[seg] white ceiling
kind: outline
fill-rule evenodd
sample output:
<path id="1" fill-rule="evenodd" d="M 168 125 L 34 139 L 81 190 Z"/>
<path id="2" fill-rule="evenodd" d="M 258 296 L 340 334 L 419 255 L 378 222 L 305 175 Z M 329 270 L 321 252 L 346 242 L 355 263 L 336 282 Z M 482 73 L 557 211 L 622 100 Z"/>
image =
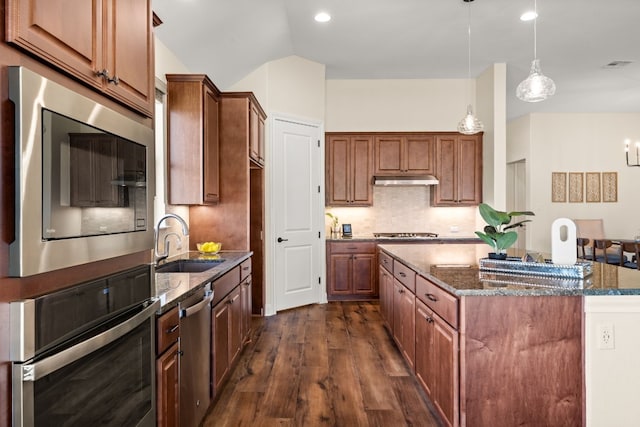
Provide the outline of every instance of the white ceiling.
<path id="1" fill-rule="evenodd" d="M 164 23 L 156 29 L 156 36 L 193 72 L 206 73 L 223 90 L 266 62 L 295 54 L 326 65 L 326 79 L 356 79 L 467 78 L 467 42 L 468 4 L 461 0 L 152 0 L 154 10 Z M 533 55 L 533 22 L 523 23 L 518 18 L 525 10 L 533 8 L 533 0 L 476 0 L 471 5 L 472 56 L 471 75 L 475 78 L 493 63 L 507 63 L 507 117 L 512 118 L 532 112 L 640 112 L 640 0 L 538 0 L 537 48 L 543 72 L 557 83 L 556 96 L 534 105 L 515 98 L 515 88 L 527 75 Z M 320 9 L 330 12 L 334 19 L 324 24 L 316 23 L 312 18 Z M 621 69 L 605 69 L 605 64 L 621 60 L 634 62 Z"/>

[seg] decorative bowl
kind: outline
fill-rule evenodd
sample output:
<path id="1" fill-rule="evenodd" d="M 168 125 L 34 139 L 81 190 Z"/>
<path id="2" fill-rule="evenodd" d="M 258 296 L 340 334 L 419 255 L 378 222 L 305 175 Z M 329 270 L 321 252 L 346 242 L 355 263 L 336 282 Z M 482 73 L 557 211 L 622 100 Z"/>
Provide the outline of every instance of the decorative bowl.
<path id="1" fill-rule="evenodd" d="M 207 242 L 203 243 L 197 243 L 196 246 L 198 251 L 203 254 L 208 255 L 212 255 L 216 254 L 220 251 L 222 247 L 221 243 L 210 242 Z M 211 250 L 205 250 L 205 243 L 214 243 L 214 248 Z"/>

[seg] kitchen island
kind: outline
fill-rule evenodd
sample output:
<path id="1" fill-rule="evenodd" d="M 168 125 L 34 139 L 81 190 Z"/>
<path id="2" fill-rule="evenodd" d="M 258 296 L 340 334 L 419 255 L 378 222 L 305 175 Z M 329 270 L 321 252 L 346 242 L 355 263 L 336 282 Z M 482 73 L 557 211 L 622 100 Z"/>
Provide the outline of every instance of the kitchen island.
<path id="1" fill-rule="evenodd" d="M 381 311 L 389 330 L 420 383 L 447 425 L 474 426 L 512 426 L 516 425 L 577 426 L 585 424 L 585 404 L 583 311 L 584 297 L 594 295 L 640 295 L 640 272 L 594 262 L 593 273 L 578 286 L 566 286 L 553 280 L 529 279 L 525 276 L 505 277 L 495 280 L 495 274 L 481 275 L 478 268 L 478 259 L 486 257 L 489 247 L 483 244 L 413 245 L 395 245 L 381 244 L 378 252 Z"/>

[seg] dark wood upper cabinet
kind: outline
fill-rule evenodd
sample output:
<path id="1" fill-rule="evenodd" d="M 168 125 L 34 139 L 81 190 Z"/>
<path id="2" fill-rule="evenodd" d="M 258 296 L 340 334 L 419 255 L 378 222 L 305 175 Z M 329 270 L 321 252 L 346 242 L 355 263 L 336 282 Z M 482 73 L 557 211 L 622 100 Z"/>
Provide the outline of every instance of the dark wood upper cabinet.
<path id="1" fill-rule="evenodd" d="M 375 162 L 374 175 L 380 175 L 398 176 L 411 175 L 422 175 L 434 173 L 434 136 L 429 134 L 396 134 L 392 135 L 380 135 L 375 137 Z"/>
<path id="2" fill-rule="evenodd" d="M 220 176 L 219 171 L 219 112 L 220 92 L 205 74 L 167 74 L 167 108 L 168 156 L 167 160 L 168 174 L 168 191 L 169 203 L 179 205 L 199 205 L 215 203 L 219 201 Z"/>
<path id="3" fill-rule="evenodd" d="M 433 187 L 431 193 L 431 206 L 469 206 L 478 205 L 482 200 L 482 135 L 472 135 L 450 134 L 436 136 L 436 168 L 435 175 L 439 180 L 439 184 Z"/>
<path id="4" fill-rule="evenodd" d="M 152 117 L 154 101 L 152 9 L 150 0 L 6 0 L 7 41 L 22 48 L 97 90 L 148 117 Z"/>
<path id="5" fill-rule="evenodd" d="M 249 136 L 250 158 L 253 162 L 260 166 L 264 166 L 265 158 L 265 138 L 264 131 L 266 115 L 258 103 L 250 98 L 249 103 Z"/>
<path id="6" fill-rule="evenodd" d="M 373 202 L 372 177 L 373 163 L 373 137 L 369 135 L 352 135 L 328 134 L 326 148 L 326 206 L 371 206 Z"/>

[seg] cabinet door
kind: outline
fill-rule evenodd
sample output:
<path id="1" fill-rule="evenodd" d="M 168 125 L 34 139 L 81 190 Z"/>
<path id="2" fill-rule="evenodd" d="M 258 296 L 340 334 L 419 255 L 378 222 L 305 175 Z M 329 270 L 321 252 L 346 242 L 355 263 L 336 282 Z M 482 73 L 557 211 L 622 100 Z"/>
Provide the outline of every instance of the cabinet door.
<path id="1" fill-rule="evenodd" d="M 352 287 L 351 283 L 353 272 L 352 274 L 353 263 L 351 254 L 331 254 L 329 258 L 329 276 L 328 283 L 329 287 L 328 292 L 330 296 L 344 295 L 348 295 L 352 294 Z"/>
<path id="2" fill-rule="evenodd" d="M 242 316 L 242 338 L 243 342 L 247 340 L 251 332 L 252 312 L 252 277 L 247 277 L 241 284 L 241 294 Z"/>
<path id="3" fill-rule="evenodd" d="M 435 389 L 432 394 L 432 401 L 441 415 L 446 424 L 450 426 L 458 425 L 459 415 L 459 378 L 458 374 L 459 358 L 459 343 L 458 332 L 451 327 L 438 316 L 434 314 L 433 331 L 434 367 Z"/>
<path id="4" fill-rule="evenodd" d="M 102 0 L 6 0 L 6 8 L 7 42 L 15 44 L 38 56 L 96 88 L 101 88 L 104 80 L 95 73 L 102 69 L 103 51 L 102 27 L 103 23 Z"/>
<path id="5" fill-rule="evenodd" d="M 394 279 L 394 294 L 393 298 L 394 302 L 393 306 L 394 314 L 393 335 L 407 363 L 412 367 L 414 366 L 415 350 L 415 296 L 398 281 Z"/>
<path id="6" fill-rule="evenodd" d="M 230 309 L 229 336 L 229 363 L 232 365 L 242 348 L 243 341 L 242 326 L 243 322 L 241 294 L 241 287 L 237 287 L 228 297 L 228 302 Z"/>
<path id="7" fill-rule="evenodd" d="M 352 283 L 353 293 L 360 295 L 367 295 L 372 296 L 377 295 L 377 290 L 375 276 L 375 272 L 376 258 L 375 254 L 354 254 L 352 257 L 352 270 L 353 274 Z"/>
<path id="8" fill-rule="evenodd" d="M 416 301 L 416 317 L 415 321 L 416 347 L 415 366 L 416 376 L 429 397 L 433 400 L 434 387 L 436 372 L 438 368 L 434 363 L 434 326 L 433 313 L 425 304 L 420 301 Z"/>
<path id="9" fill-rule="evenodd" d="M 370 206 L 373 202 L 372 180 L 373 172 L 373 141 L 371 136 L 359 136 L 350 138 L 351 147 L 350 166 L 350 177 L 349 181 L 350 189 L 350 204 L 356 206 Z"/>
<path id="10" fill-rule="evenodd" d="M 457 199 L 460 204 L 472 205 L 476 205 L 480 203 L 482 199 L 482 142 L 478 135 L 467 136 L 462 135 L 458 137 L 458 151 L 457 155 L 458 163 Z"/>
<path id="11" fill-rule="evenodd" d="M 403 136 L 377 136 L 375 139 L 375 157 L 374 174 L 379 175 L 397 175 L 403 172 L 402 156 L 403 146 Z"/>
<path id="12" fill-rule="evenodd" d="M 213 359 L 212 364 L 213 368 L 212 373 L 212 381 L 214 388 L 214 397 L 218 390 L 228 371 L 230 366 L 229 353 L 229 348 L 230 312 L 230 305 L 224 300 L 214 307 L 212 314 L 212 339 L 213 347 L 212 351 Z"/>
<path id="13" fill-rule="evenodd" d="M 105 79 L 105 92 L 115 98 L 131 106 L 151 118 L 155 99 L 153 73 L 154 68 L 152 42 L 152 19 L 151 2 L 147 0 L 102 0 L 105 4 L 106 25 L 104 29 L 105 46 L 104 59 L 104 67 L 110 76 Z"/>
<path id="14" fill-rule="evenodd" d="M 219 201 L 219 188 L 220 184 L 219 171 L 219 103 L 216 94 L 209 88 L 205 85 L 204 94 L 204 115 L 203 156 L 204 160 L 203 183 L 203 199 L 205 203 L 215 203 Z"/>
<path id="15" fill-rule="evenodd" d="M 437 203 L 453 205 L 457 203 L 457 167 L 458 163 L 457 156 L 457 140 L 456 136 L 438 136 L 436 142 L 436 154 L 437 164 L 436 175 L 439 181 L 438 185 L 432 188 L 431 192 L 436 196 Z"/>
<path id="16" fill-rule="evenodd" d="M 405 171 L 409 174 L 430 174 L 434 173 L 434 137 L 430 135 L 408 135 L 405 140 L 404 161 Z"/>
<path id="17" fill-rule="evenodd" d="M 179 406 L 179 364 L 178 360 L 179 356 L 178 344 L 177 342 L 156 360 L 156 381 L 157 395 L 156 399 L 157 411 L 157 423 L 158 427 L 169 427 L 178 426 L 180 417 Z"/>
<path id="18" fill-rule="evenodd" d="M 327 143 L 326 156 L 326 182 L 326 205 L 333 206 L 348 205 L 350 200 L 350 140 L 348 136 L 330 136 Z"/>
<path id="19" fill-rule="evenodd" d="M 264 165 L 264 120 L 262 117 L 260 112 L 255 104 L 252 101 L 249 106 L 249 125 L 250 129 L 249 142 L 249 150 L 250 158 L 260 165 Z"/>
<path id="20" fill-rule="evenodd" d="M 380 307 L 381 315 L 390 330 L 392 330 L 393 324 L 393 283 L 392 276 L 381 264 L 379 267 L 379 281 L 380 303 Z"/>

